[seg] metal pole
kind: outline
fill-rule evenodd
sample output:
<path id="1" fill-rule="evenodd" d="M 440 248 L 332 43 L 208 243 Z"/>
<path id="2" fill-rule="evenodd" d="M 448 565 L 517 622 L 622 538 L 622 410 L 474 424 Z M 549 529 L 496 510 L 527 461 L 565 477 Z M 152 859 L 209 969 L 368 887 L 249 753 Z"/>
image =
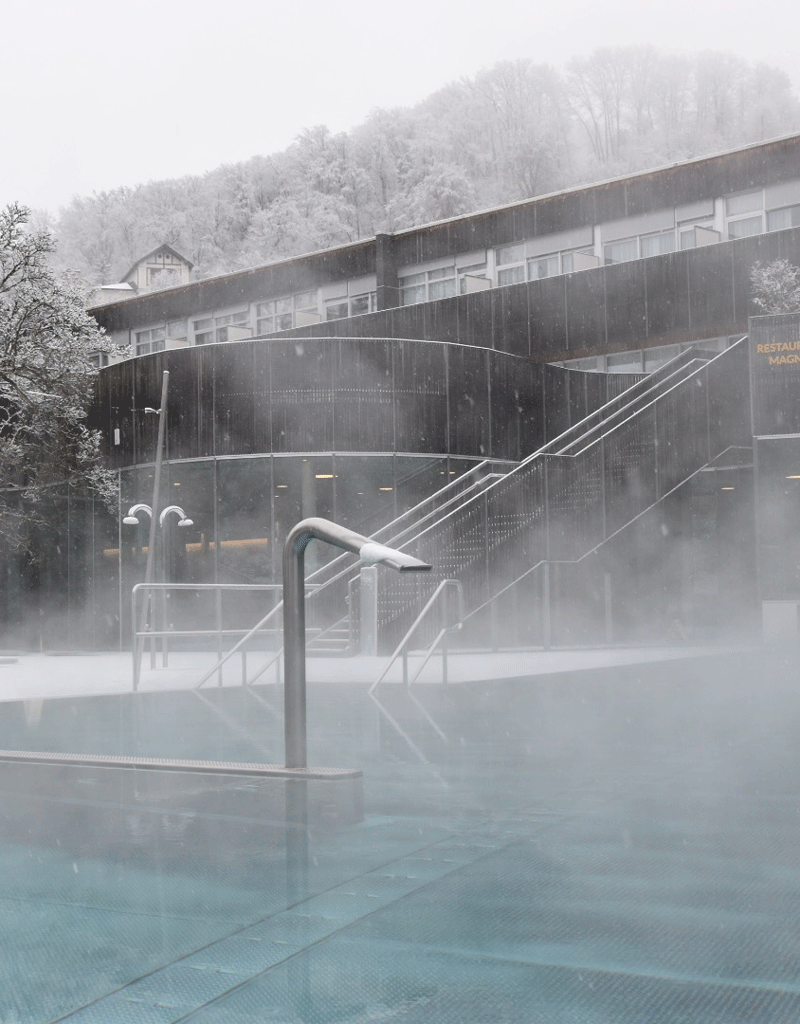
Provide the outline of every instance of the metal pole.
<path id="1" fill-rule="evenodd" d="M 378 589 L 377 568 L 373 566 L 366 566 L 361 569 L 360 578 L 360 650 L 363 655 L 378 656 Z M 351 621 L 353 616 L 353 608 L 351 603 L 350 611 Z"/>
<path id="2" fill-rule="evenodd" d="M 310 541 L 316 538 L 359 555 L 365 561 L 372 564 L 382 564 L 401 572 L 414 571 L 430 571 L 431 566 L 403 552 L 386 547 L 330 521 L 315 517 L 302 521 L 294 526 L 287 536 L 283 551 L 283 597 L 285 674 L 284 687 L 285 733 L 285 765 L 287 769 L 305 769 L 307 765 L 306 728 L 305 604 L 304 583 L 304 552 Z"/>
<path id="3" fill-rule="evenodd" d="M 295 534 L 296 527 L 288 535 L 283 552 L 284 678 L 285 740 L 285 768 L 307 768 L 306 728 L 305 606 L 304 593 L 304 552 L 313 535 L 309 533 Z"/>
<path id="4" fill-rule="evenodd" d="M 217 641 L 218 665 L 219 663 L 218 676 L 218 686 L 223 686 L 223 678 L 221 662 L 222 656 L 222 593 L 218 588 L 215 594 Z"/>
<path id="5" fill-rule="evenodd" d="M 164 370 L 162 378 L 162 390 L 160 407 L 158 411 L 159 422 L 155 469 L 148 548 L 148 553 L 145 574 L 145 583 L 148 588 L 152 583 L 154 559 L 154 552 L 157 535 L 157 518 L 159 514 L 159 506 L 160 488 L 166 421 L 169 372 Z M 143 635 L 147 624 L 149 600 L 143 603 L 140 631 Z M 137 662 L 140 658 L 144 640 L 142 636 L 134 641 L 140 645 L 137 652 Z M 134 689 L 138 689 L 138 678 L 134 678 Z M 151 652 L 155 652 L 151 643 Z"/>

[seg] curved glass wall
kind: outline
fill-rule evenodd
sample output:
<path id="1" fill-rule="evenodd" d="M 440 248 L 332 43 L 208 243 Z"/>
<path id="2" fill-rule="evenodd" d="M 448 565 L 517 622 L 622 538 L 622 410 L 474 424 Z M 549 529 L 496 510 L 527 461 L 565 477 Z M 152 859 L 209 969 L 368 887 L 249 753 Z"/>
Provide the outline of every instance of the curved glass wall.
<path id="1" fill-rule="evenodd" d="M 178 504 L 193 524 L 180 528 L 177 515 L 168 516 L 161 532 L 156 577 L 178 583 L 280 584 L 282 547 L 287 533 L 297 521 L 314 515 L 330 519 L 367 535 L 415 505 L 479 461 L 442 456 L 309 454 L 305 456 L 272 455 L 169 463 L 164 466 L 162 504 Z M 119 579 L 114 618 L 126 643 L 130 628 L 130 596 L 133 586 L 144 579 L 150 518 L 143 512 L 139 525 L 120 525 L 121 544 L 107 540 L 101 555 L 108 574 Z M 154 468 L 148 467 L 119 471 L 121 515 L 136 503 L 151 504 Z M 210 625 L 215 613 L 210 598 L 175 591 L 170 612 L 176 618 Z M 225 622 L 254 624 L 259 608 L 264 614 L 264 593 L 225 597 Z M 306 571 L 311 572 L 339 552 L 322 544 L 313 544 L 306 551 Z"/>

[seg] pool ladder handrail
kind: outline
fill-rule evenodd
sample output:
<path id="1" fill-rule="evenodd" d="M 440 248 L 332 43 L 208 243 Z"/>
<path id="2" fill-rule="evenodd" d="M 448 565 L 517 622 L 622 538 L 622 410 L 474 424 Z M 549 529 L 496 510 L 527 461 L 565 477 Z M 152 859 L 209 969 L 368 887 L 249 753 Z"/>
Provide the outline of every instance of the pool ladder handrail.
<path id="1" fill-rule="evenodd" d="M 391 655 L 380 674 L 372 684 L 368 692 L 370 695 L 385 678 L 398 657 L 403 658 L 403 684 L 408 687 L 417 680 L 436 649 L 449 632 L 461 629 L 464 616 L 463 591 L 461 581 L 456 579 L 445 579 L 440 582 Z M 410 680 L 408 674 L 408 645 L 411 638 L 439 600 L 440 596 L 449 590 L 455 590 L 457 598 L 457 614 L 454 621 L 449 621 L 445 616 L 445 624 L 438 632 L 432 643 L 426 651 L 421 664 Z M 443 682 L 447 682 L 447 653 L 446 644 L 442 644 L 443 667 Z M 445 610 L 452 606 L 445 604 Z"/>

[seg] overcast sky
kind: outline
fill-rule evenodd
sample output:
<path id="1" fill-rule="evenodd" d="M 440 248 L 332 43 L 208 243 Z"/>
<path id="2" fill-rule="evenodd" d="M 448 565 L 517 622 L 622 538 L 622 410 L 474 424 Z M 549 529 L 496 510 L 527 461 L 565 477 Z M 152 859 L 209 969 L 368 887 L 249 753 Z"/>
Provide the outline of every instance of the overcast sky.
<path id="1" fill-rule="evenodd" d="M 0 55 L 3 100 L 3 158 L 0 162 L 0 206 L 14 200 L 56 213 L 74 195 L 209 170 L 221 164 L 284 149 L 302 128 L 321 123 L 340 131 L 358 124 L 374 107 L 409 106 L 449 82 L 504 59 L 523 57 L 561 67 L 573 56 L 589 54 L 596 46 L 649 43 L 674 54 L 715 48 L 785 69 L 800 93 L 796 42 L 800 25 L 800 4 L 760 5 L 739 0 L 722 4 L 699 0 L 656 0 L 635 4 L 628 0 L 563 0 L 549 4 L 527 0 L 493 0 L 477 5 L 464 0 L 406 0 L 400 3 L 316 0 L 251 0 L 169 0 L 161 4 L 113 4 L 96 0 L 27 0 L 4 11 Z"/>

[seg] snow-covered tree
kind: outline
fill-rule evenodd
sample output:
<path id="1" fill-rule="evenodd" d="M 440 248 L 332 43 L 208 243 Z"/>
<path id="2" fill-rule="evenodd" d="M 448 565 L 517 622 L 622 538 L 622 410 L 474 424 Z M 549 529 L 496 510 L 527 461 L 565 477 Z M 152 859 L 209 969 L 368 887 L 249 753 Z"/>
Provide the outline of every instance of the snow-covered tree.
<path id="1" fill-rule="evenodd" d="M 800 311 L 800 268 L 791 264 L 785 259 L 778 259 L 765 264 L 758 262 L 753 265 L 750 274 L 753 301 L 762 314 L 782 314 Z"/>
<path id="2" fill-rule="evenodd" d="M 14 203 L 0 211 L 0 534 L 7 550 L 26 544 L 32 531 L 47 526 L 47 509 L 51 499 L 69 487 L 111 499 L 110 479 L 101 467 L 98 435 L 86 427 L 86 412 L 96 371 L 89 356 L 92 352 L 109 350 L 110 344 L 94 321 L 85 311 L 84 297 L 72 279 L 56 277 L 47 262 L 54 243 L 48 233 L 28 231 L 29 212 Z"/>

